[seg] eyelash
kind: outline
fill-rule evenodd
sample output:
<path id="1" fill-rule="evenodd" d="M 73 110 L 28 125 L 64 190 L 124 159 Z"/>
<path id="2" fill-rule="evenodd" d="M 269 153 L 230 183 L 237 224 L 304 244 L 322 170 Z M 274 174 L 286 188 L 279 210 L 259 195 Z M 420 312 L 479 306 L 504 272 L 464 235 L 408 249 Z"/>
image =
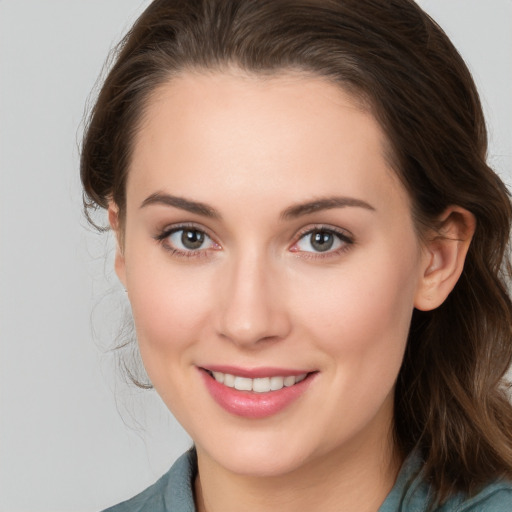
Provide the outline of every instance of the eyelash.
<path id="1" fill-rule="evenodd" d="M 295 253 L 302 253 L 302 257 L 310 259 L 323 259 L 337 256 L 349 250 L 351 246 L 355 243 L 353 237 L 344 230 L 324 225 L 309 226 L 298 234 L 295 241 L 289 250 Z M 194 224 L 181 224 L 165 229 L 153 238 L 160 243 L 164 249 L 174 256 L 186 258 L 202 258 L 210 256 L 208 249 L 189 250 L 185 251 L 169 245 L 168 240 L 171 235 L 181 231 L 194 231 L 204 234 L 217 247 L 212 250 L 219 250 L 221 247 L 203 228 Z M 325 252 L 303 251 L 295 248 L 302 239 L 316 232 L 320 232 L 330 234 L 336 237 L 342 246 L 334 250 L 326 250 Z"/>
<path id="2" fill-rule="evenodd" d="M 181 224 L 165 229 L 160 233 L 154 237 L 162 246 L 167 251 L 174 256 L 186 258 L 202 258 L 210 256 L 210 255 L 207 249 L 189 250 L 184 251 L 171 246 L 167 241 L 170 236 L 181 231 L 195 231 L 201 233 L 213 242 L 216 246 L 220 248 L 220 245 L 216 243 L 212 237 L 202 228 L 194 224 Z M 214 250 L 219 250 L 215 248 Z"/>
<path id="3" fill-rule="evenodd" d="M 302 253 L 301 257 L 311 259 L 324 259 L 338 256 L 348 251 L 355 242 L 351 234 L 344 230 L 337 228 L 320 224 L 318 225 L 309 226 L 300 232 L 299 232 L 295 241 L 290 250 L 296 253 L 300 252 Z M 333 235 L 341 242 L 342 246 L 334 250 L 328 250 L 324 252 L 302 251 L 293 249 L 299 242 L 307 236 L 316 232 L 320 232 Z"/>

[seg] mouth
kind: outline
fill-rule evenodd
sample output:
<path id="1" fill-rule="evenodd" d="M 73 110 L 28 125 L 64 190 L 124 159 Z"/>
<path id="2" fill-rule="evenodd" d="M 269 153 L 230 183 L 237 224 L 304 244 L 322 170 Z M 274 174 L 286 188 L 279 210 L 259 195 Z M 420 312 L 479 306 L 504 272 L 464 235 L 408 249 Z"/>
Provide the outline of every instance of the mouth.
<path id="1" fill-rule="evenodd" d="M 208 374 L 217 382 L 227 387 L 242 391 L 258 393 L 267 393 L 281 390 L 285 387 L 291 387 L 301 382 L 307 378 L 310 373 L 303 373 L 295 375 L 277 375 L 273 376 L 252 378 L 214 370 L 202 369 Z"/>
<path id="2" fill-rule="evenodd" d="M 246 369 L 229 366 L 210 366 L 209 368 L 197 367 L 201 374 L 206 388 L 213 399 L 219 406 L 232 415 L 248 419 L 262 419 L 270 417 L 285 410 L 307 392 L 319 371 L 311 371 L 271 368 Z"/>

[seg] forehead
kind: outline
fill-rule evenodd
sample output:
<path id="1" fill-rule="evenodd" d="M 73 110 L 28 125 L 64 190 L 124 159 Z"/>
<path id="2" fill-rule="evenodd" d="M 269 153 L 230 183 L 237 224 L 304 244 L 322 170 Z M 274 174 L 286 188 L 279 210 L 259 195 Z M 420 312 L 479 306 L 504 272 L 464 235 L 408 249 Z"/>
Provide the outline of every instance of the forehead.
<path id="1" fill-rule="evenodd" d="M 363 102 L 338 86 L 321 78 L 295 73 L 266 76 L 251 75 L 231 72 L 187 72 L 160 86 L 149 98 L 134 142 L 133 156 L 129 172 L 128 187 L 149 194 L 168 185 L 175 190 L 189 187 L 195 179 L 197 199 L 210 201 L 212 193 L 221 182 L 225 190 L 237 194 L 259 190 L 266 195 L 285 191 L 289 197 L 304 195 L 327 195 L 335 188 L 345 194 L 359 195 L 364 187 L 382 195 L 386 189 L 400 186 L 386 156 L 387 140 L 380 126 Z M 198 180 L 206 187 L 198 187 Z"/>

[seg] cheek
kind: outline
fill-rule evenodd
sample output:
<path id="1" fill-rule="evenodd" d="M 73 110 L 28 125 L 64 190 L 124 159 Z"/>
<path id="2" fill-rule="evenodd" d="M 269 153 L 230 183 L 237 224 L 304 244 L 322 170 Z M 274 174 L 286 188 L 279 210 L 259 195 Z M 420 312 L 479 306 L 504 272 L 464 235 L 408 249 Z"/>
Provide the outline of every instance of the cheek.
<path id="1" fill-rule="evenodd" d="M 315 286 L 302 285 L 310 292 L 302 295 L 297 307 L 299 317 L 309 319 L 303 324 L 309 332 L 308 336 L 319 344 L 324 352 L 329 353 L 338 366 L 345 369 L 350 366 L 349 374 L 360 373 L 376 380 L 380 378 L 394 381 L 402 360 L 411 319 L 415 290 L 415 275 L 414 258 L 398 258 L 396 254 L 380 251 L 378 256 L 372 255 L 340 267 L 336 275 L 330 274 L 321 279 L 316 276 Z"/>
<path id="2" fill-rule="evenodd" d="M 208 274 L 196 269 L 192 272 L 187 271 L 186 265 L 181 266 L 171 265 L 162 258 L 151 261 L 145 260 L 145 264 L 141 265 L 136 261 L 130 262 L 127 273 L 128 287 L 141 355 L 151 380 L 158 378 L 154 373 L 167 372 L 171 365 L 183 362 L 187 363 L 188 349 L 199 340 L 206 325 L 205 319 L 208 315 L 212 302 Z"/>

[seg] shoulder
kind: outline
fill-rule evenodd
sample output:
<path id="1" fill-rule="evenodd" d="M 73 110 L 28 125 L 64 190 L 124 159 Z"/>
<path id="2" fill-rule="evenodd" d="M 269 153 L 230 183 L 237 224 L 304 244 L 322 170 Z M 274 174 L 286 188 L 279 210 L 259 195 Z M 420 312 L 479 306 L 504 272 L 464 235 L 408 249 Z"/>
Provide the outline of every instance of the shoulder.
<path id="1" fill-rule="evenodd" d="M 378 512 L 431 512 L 512 512 L 512 482 L 505 480 L 497 480 L 486 485 L 476 494 L 471 496 L 461 493 L 454 495 L 441 505 L 433 508 L 434 496 L 433 490 L 423 477 L 423 462 L 417 453 L 412 453 L 405 461 L 399 474 L 395 485 Z"/>
<path id="2" fill-rule="evenodd" d="M 439 509 L 439 512 L 512 512 L 512 482 L 501 480 L 489 484 L 482 489 L 475 495 L 471 497 L 466 497 L 456 496 Z"/>
<path id="3" fill-rule="evenodd" d="M 169 471 L 165 474 L 154 484 L 132 498 L 107 509 L 102 512 L 195 512 L 195 508 L 193 494 L 193 486 L 195 477 L 197 473 L 197 465 L 195 451 L 192 449 L 181 456 L 173 465 Z"/>

